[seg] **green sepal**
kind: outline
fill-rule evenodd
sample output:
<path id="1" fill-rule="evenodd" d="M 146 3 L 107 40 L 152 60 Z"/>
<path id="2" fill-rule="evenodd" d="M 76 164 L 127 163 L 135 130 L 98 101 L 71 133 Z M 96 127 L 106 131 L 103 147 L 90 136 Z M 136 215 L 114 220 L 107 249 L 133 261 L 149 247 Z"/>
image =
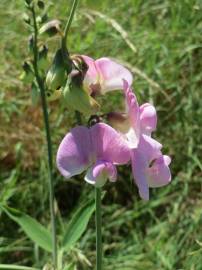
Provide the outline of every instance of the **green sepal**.
<path id="1" fill-rule="evenodd" d="M 63 95 L 65 102 L 70 110 L 75 110 L 80 112 L 86 115 L 90 115 L 95 113 L 99 109 L 99 105 L 96 101 L 96 100 L 91 97 L 84 89 L 74 84 L 68 80 L 67 81 L 65 86 L 63 89 Z"/>
<path id="2" fill-rule="evenodd" d="M 56 53 L 51 66 L 47 74 L 46 79 L 46 84 L 48 89 L 55 90 L 59 88 L 64 84 L 66 79 L 67 79 L 66 70 L 66 69 L 63 58 L 62 49 L 58 49 Z"/>

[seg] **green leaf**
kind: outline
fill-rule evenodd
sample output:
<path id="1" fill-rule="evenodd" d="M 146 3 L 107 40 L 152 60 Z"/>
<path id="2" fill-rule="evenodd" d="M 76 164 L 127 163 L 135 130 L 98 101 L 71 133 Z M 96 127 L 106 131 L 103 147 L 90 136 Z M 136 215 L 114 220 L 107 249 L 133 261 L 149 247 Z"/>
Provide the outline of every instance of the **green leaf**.
<path id="1" fill-rule="evenodd" d="M 79 239 L 85 230 L 90 219 L 92 215 L 95 210 L 95 204 L 94 199 L 92 199 L 89 201 L 76 211 L 68 225 L 67 228 L 66 234 L 64 236 L 63 241 L 62 248 L 66 250 L 74 246 L 74 245 Z"/>
<path id="2" fill-rule="evenodd" d="M 0 270 L 40 270 L 38 269 L 24 266 L 13 265 L 7 264 L 0 264 Z"/>
<path id="3" fill-rule="evenodd" d="M 13 208 L 3 205 L 0 204 L 0 208 L 13 220 L 22 228 L 29 238 L 42 248 L 50 252 L 52 251 L 52 244 L 51 235 L 49 231 L 47 229 L 34 219 L 26 214 L 23 213 Z"/>

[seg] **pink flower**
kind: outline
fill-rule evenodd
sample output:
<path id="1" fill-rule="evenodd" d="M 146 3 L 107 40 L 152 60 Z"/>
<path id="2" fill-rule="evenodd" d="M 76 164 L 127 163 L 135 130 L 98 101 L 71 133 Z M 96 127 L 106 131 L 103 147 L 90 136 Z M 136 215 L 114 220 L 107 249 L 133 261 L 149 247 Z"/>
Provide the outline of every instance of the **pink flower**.
<path id="1" fill-rule="evenodd" d="M 142 134 L 146 135 L 151 136 L 151 134 L 156 128 L 157 122 L 157 118 L 156 111 L 154 106 L 148 103 L 146 103 L 140 106 L 139 105 L 137 101 L 136 97 L 132 90 L 127 81 L 123 80 L 123 88 L 125 96 L 126 104 L 126 113 L 129 121 L 128 122 L 128 130 L 126 134 L 125 134 L 127 138 L 130 148 L 136 148 L 139 143 L 140 138 Z"/>
<path id="2" fill-rule="evenodd" d="M 109 91 L 122 89 L 123 87 L 123 79 L 127 80 L 130 86 L 132 83 L 132 75 L 129 70 L 124 67 L 123 66 L 108 58 L 102 58 L 95 60 L 87 56 L 83 55 L 81 57 L 88 66 L 88 69 L 85 75 L 84 82 L 83 81 L 84 87 L 84 88 L 88 90 L 90 94 L 94 95 L 98 93 L 99 94 L 104 94 Z"/>
<path id="3" fill-rule="evenodd" d="M 130 152 L 126 143 L 122 138 L 120 134 L 116 132 L 113 128 L 103 123 L 99 123 L 89 128 L 83 126 L 79 126 L 74 128 L 65 136 L 60 145 L 57 154 L 56 163 L 57 161 L 57 166 L 60 172 L 64 177 L 69 178 L 73 176 L 81 173 L 86 170 L 85 180 L 89 183 L 94 184 L 97 186 L 103 186 L 108 178 L 111 182 L 116 181 L 117 175 L 117 171 L 115 165 L 126 164 L 130 159 Z"/>
<path id="4" fill-rule="evenodd" d="M 126 106 L 126 113 L 120 113 L 114 112 L 108 114 L 108 119 L 113 126 L 117 129 L 122 132 L 124 136 L 128 143 L 128 146 L 132 149 L 137 148 L 140 138 L 141 134 L 144 134 L 150 136 L 152 131 L 156 130 L 157 119 L 155 107 L 150 104 L 146 103 L 140 106 L 137 101 L 136 97 L 132 91 L 128 83 L 124 79 L 123 83 L 123 87 L 125 96 Z"/>
<path id="5" fill-rule="evenodd" d="M 59 147 L 57 155 L 57 166 L 62 175 L 68 178 L 81 173 L 86 170 L 85 180 L 88 182 L 97 186 L 102 186 L 107 180 L 116 181 L 117 173 L 115 165 L 126 164 L 130 159 L 132 166 L 132 172 L 140 194 L 141 198 L 149 200 L 149 187 L 159 187 L 168 184 L 171 180 L 169 165 L 171 161 L 170 157 L 163 155 L 161 151 L 162 145 L 151 137 L 152 132 L 156 129 L 157 121 L 156 111 L 153 105 L 146 103 L 140 106 L 131 88 L 132 80 L 132 75 L 128 70 L 117 63 L 107 58 L 102 58 L 95 61 L 91 58 L 87 56 L 81 56 L 88 66 L 88 69 L 84 77 L 84 87 L 88 94 L 93 96 L 98 93 L 104 94 L 109 91 L 123 88 L 126 102 L 126 111 L 124 114 L 116 113 L 111 113 L 111 119 L 119 131 L 119 133 L 109 126 L 103 123 L 99 123 L 90 128 L 79 126 L 71 130 L 64 138 Z"/>
<path id="6" fill-rule="evenodd" d="M 171 175 L 169 167 L 171 160 L 167 155 L 162 155 L 161 151 L 162 145 L 155 140 L 151 138 L 151 133 L 156 129 L 157 121 L 157 117 L 155 108 L 150 103 L 146 103 L 139 107 L 135 96 L 126 80 L 123 85 L 125 96 L 127 108 L 128 117 L 129 121 L 129 131 L 125 135 L 127 139 L 129 147 L 131 148 L 131 159 L 133 175 L 136 183 L 138 187 L 140 196 L 147 201 L 149 198 L 149 187 L 160 187 L 168 184 L 171 180 Z"/>

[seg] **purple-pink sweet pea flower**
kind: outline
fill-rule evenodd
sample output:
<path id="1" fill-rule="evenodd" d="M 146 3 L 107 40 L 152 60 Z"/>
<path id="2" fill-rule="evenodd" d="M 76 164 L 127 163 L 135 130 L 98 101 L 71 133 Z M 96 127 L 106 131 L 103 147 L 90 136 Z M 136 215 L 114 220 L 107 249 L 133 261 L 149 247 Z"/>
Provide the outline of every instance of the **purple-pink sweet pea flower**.
<path id="1" fill-rule="evenodd" d="M 130 149 L 132 170 L 135 182 L 137 185 L 141 198 L 148 200 L 149 198 L 149 187 L 159 187 L 168 184 L 171 179 L 169 165 L 171 161 L 170 157 L 161 154 L 162 145 L 151 137 L 152 132 L 156 129 L 157 123 L 157 118 L 156 111 L 153 105 L 146 103 L 140 106 L 137 101 L 136 97 L 127 81 L 123 80 L 123 88 L 125 96 L 126 106 L 126 111 L 124 114 L 118 113 L 110 113 L 108 118 L 112 125 L 122 133 Z"/>
<path id="2" fill-rule="evenodd" d="M 90 128 L 79 126 L 74 128 L 65 136 L 60 145 L 57 154 L 56 162 L 59 170 L 62 175 L 67 178 L 77 175 L 86 170 L 85 180 L 89 183 L 93 184 L 98 187 L 102 186 L 108 178 L 111 182 L 116 181 L 117 175 L 116 165 L 126 164 L 130 159 L 130 151 L 125 141 L 119 133 L 109 126 L 103 123 L 98 123 Z"/>
<path id="3" fill-rule="evenodd" d="M 131 148 L 136 148 L 139 143 L 140 138 L 142 134 L 146 135 L 151 136 L 151 133 L 156 129 L 157 123 L 157 117 L 156 110 L 154 106 L 148 103 L 146 103 L 140 106 L 139 105 L 137 101 L 136 97 L 132 90 L 127 81 L 123 80 L 123 88 L 125 96 L 126 106 L 126 114 L 128 118 L 128 130 L 126 134 L 130 147 Z"/>
<path id="4" fill-rule="evenodd" d="M 110 91 L 115 90 L 121 90 L 123 87 L 123 79 L 127 81 L 129 85 L 131 85 L 133 80 L 132 75 L 128 69 L 114 61 L 106 57 L 95 60 L 87 56 L 83 55 L 81 57 L 88 67 L 88 69 L 85 75 L 83 83 L 84 87 L 84 89 L 88 90 L 90 94 L 94 95 L 97 94 L 104 94 Z"/>
<path id="5" fill-rule="evenodd" d="M 153 105 L 146 103 L 139 107 L 135 95 L 126 80 L 123 85 L 126 102 L 128 115 L 130 126 L 129 131 L 126 135 L 129 147 L 131 148 L 131 158 L 132 170 L 135 181 L 138 187 L 141 198 L 148 200 L 149 198 L 149 187 L 160 187 L 168 184 L 171 180 L 171 175 L 169 167 L 171 160 L 167 155 L 162 155 L 161 151 L 162 145 L 158 142 L 151 138 L 151 134 L 156 128 L 157 122 L 157 118 L 156 111 Z"/>

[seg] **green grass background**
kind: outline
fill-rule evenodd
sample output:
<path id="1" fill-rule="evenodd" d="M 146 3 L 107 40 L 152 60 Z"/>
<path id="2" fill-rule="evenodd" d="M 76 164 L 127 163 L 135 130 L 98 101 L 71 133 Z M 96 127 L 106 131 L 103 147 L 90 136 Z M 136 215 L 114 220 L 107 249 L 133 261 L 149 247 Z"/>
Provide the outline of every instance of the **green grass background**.
<path id="1" fill-rule="evenodd" d="M 202 133 L 202 0 L 197 0 L 147 0 L 113 0 L 93 1 L 81 0 L 68 40 L 70 52 L 89 55 L 95 58 L 109 56 L 125 62 L 139 71 L 135 73 L 134 89 L 141 104 L 148 101 L 155 103 L 158 114 L 158 128 L 154 135 L 164 146 L 164 152 L 172 157 L 171 167 L 173 179 L 169 186 L 159 189 L 151 190 L 151 200 L 145 203 L 138 197 L 137 190 L 132 181 L 131 171 L 130 167 L 121 168 L 117 184 L 107 184 L 105 188 L 107 192 L 103 201 L 103 215 L 104 269 L 109 270 L 147 270 L 167 270 L 202 270 L 202 264 Z M 1 0 L 0 5 L 0 86 L 0 200 L 35 217 L 44 225 L 49 226 L 48 186 L 45 154 L 46 150 L 44 139 L 42 116 L 40 105 L 32 105 L 30 95 L 30 86 L 19 80 L 22 63 L 28 54 L 27 43 L 29 31 L 23 22 L 22 15 L 25 10 L 23 1 Z M 19 227 L 4 214 L 0 212 L 0 263 L 13 263 L 34 266 L 42 266 L 51 259 L 35 246 L 24 234 Z M 57 214 L 57 227 L 59 236 L 65 228 L 65 224 L 69 219 L 73 210 L 93 192 L 93 188 L 84 183 L 82 177 L 77 177 L 66 183 L 55 168 L 55 186 L 58 209 Z M 65 256 L 68 262 L 74 262 L 78 269 L 94 269 L 85 263 L 85 257 L 94 265 L 95 261 L 95 241 L 94 222 L 93 217 L 86 232 L 74 250 Z M 76 123 L 73 115 L 57 101 L 50 104 L 51 127 L 53 136 L 54 155 L 62 136 Z M 58 18 L 65 22 L 71 0 L 52 1 L 50 9 L 50 18 Z M 118 31 L 105 19 L 91 14 L 93 9 L 117 21 L 126 32 L 136 51 L 131 49 Z M 101 100 L 104 111 L 122 106 L 119 93 L 112 93 Z M 58 38 L 47 40 L 50 50 L 50 60 L 59 43 Z"/>

